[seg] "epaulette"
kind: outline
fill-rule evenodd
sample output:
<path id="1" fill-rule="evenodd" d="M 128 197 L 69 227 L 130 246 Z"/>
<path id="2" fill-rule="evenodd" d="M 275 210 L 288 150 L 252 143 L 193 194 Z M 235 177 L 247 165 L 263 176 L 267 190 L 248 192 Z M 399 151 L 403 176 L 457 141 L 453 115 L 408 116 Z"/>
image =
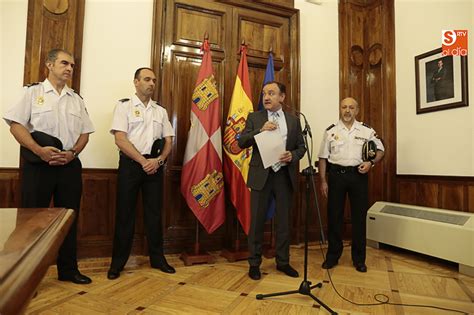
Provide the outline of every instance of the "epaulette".
<path id="1" fill-rule="evenodd" d="M 39 84 L 41 82 L 33 82 L 35 83 L 31 83 L 27 85 L 25 86 L 28 87 L 28 88 Z"/>
<path id="2" fill-rule="evenodd" d="M 128 98 L 122 98 L 124 99 L 120 99 L 119 102 L 123 102 L 121 103 L 126 102 L 131 100 Z"/>
<path id="3" fill-rule="evenodd" d="M 335 124 L 332 124 L 325 130 L 328 131 L 334 127 L 335 127 Z"/>
<path id="4" fill-rule="evenodd" d="M 362 121 L 362 125 L 370 129 L 372 129 L 372 127 L 367 124 L 363 122 Z"/>
<path id="5" fill-rule="evenodd" d="M 164 106 L 162 106 L 159 102 L 155 101 L 155 104 L 159 106 L 164 108 Z"/>
<path id="6" fill-rule="evenodd" d="M 83 99 L 81 95 L 75 91 L 73 89 L 73 92 L 77 95 L 82 99 Z"/>

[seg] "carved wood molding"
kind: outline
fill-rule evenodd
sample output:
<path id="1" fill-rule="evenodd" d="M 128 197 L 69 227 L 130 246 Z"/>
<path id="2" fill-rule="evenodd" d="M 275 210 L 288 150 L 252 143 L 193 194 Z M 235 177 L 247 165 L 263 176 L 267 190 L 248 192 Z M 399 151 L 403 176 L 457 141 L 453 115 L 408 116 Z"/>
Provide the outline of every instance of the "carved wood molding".
<path id="1" fill-rule="evenodd" d="M 34 82 L 42 81 L 46 78 L 47 74 L 44 64 L 46 57 L 48 51 L 54 48 L 61 48 L 66 50 L 73 54 L 75 59 L 75 67 L 72 80 L 69 85 L 75 90 L 79 92 L 80 86 L 81 60 L 82 50 L 84 18 L 85 0 L 47 0 L 41 1 L 33 0 L 29 0 L 28 7 L 27 28 L 26 41 L 24 75 L 24 84 L 28 84 Z"/>

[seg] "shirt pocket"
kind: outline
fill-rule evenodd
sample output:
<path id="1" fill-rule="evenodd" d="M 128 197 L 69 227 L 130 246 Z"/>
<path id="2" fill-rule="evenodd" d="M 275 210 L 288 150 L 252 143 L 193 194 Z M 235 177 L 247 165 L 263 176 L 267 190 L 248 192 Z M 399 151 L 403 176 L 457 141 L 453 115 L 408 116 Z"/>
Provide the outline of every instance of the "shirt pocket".
<path id="1" fill-rule="evenodd" d="M 54 114 L 51 106 L 38 106 L 32 105 L 31 117 L 30 122 L 34 129 L 34 130 L 46 132 L 44 131 L 50 131 L 54 128 L 55 122 Z"/>
<path id="2" fill-rule="evenodd" d="M 339 154 L 343 145 L 344 145 L 344 141 L 331 141 L 330 144 L 330 153 L 333 154 Z"/>
<path id="3" fill-rule="evenodd" d="M 133 116 L 135 117 L 128 117 L 128 121 L 129 129 L 132 128 L 132 129 L 135 128 L 143 123 L 144 120 L 142 116 L 137 117 Z"/>
<path id="4" fill-rule="evenodd" d="M 82 134 L 83 127 L 83 123 L 81 113 L 79 112 L 71 112 L 70 111 L 69 116 L 71 123 L 71 125 L 73 132 L 78 134 L 78 135 Z"/>

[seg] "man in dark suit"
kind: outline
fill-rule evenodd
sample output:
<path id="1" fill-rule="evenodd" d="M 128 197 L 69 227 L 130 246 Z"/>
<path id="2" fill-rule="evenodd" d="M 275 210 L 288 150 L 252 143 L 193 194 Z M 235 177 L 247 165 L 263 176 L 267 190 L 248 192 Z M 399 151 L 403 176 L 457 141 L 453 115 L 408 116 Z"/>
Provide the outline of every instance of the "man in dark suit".
<path id="1" fill-rule="evenodd" d="M 435 100 L 440 100 L 448 98 L 446 94 L 446 70 L 444 67 L 443 61 L 444 60 L 440 59 L 437 64 L 438 68 L 434 72 L 432 76 L 432 82 L 434 86 L 434 92 Z"/>
<path id="2" fill-rule="evenodd" d="M 248 244 L 250 255 L 248 259 L 249 263 L 249 277 L 254 280 L 260 279 L 261 275 L 259 267 L 262 261 L 261 257 L 262 253 L 263 232 L 266 214 L 270 198 L 274 196 L 276 200 L 276 262 L 278 270 L 292 277 L 299 277 L 298 272 L 289 265 L 289 214 L 293 193 L 296 189 L 296 175 L 298 162 L 304 155 L 306 151 L 302 134 L 300 122 L 296 116 L 282 112 L 282 105 L 285 98 L 286 88 L 282 83 L 273 81 L 264 85 L 262 93 L 265 110 L 248 114 L 245 128 L 238 139 L 239 147 L 244 148 L 253 147 L 252 157 L 249 166 L 247 185 L 251 190 L 251 223 L 248 238 Z M 280 155 L 279 162 L 265 169 L 254 136 L 264 131 L 270 131 L 278 129 L 286 146 L 286 151 Z"/>

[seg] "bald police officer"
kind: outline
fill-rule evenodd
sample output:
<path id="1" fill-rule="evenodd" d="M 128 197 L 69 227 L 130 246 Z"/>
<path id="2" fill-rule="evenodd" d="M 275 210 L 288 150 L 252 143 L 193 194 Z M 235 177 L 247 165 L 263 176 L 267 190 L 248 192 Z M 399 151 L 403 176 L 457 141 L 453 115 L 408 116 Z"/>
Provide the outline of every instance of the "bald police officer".
<path id="1" fill-rule="evenodd" d="M 139 190 L 142 192 L 144 212 L 144 218 L 151 266 L 167 273 L 174 273 L 175 269 L 167 263 L 163 249 L 162 222 L 161 218 L 162 198 L 163 166 L 171 150 L 171 145 L 174 132 L 165 109 L 151 99 L 155 88 L 156 77 L 151 68 L 140 68 L 135 71 L 134 80 L 136 94 L 129 98 L 120 100 L 116 106 L 113 119 L 111 131 L 115 138 L 115 142 L 120 150 L 120 157 L 118 173 L 117 203 L 112 262 L 107 277 L 112 280 L 118 278 L 128 259 L 132 248 L 135 220 L 135 209 Z"/>
<path id="2" fill-rule="evenodd" d="M 348 194 L 351 206 L 352 238 L 351 252 L 353 264 L 358 272 L 366 272 L 367 268 L 365 263 L 366 253 L 366 216 L 368 208 L 368 173 L 374 165 L 384 157 L 384 146 L 372 128 L 354 119 L 359 112 L 359 105 L 354 98 L 349 97 L 342 100 L 340 104 L 340 118 L 338 122 L 328 127 L 324 133 L 319 153 L 319 171 L 321 182 L 321 189 L 324 196 L 328 198 L 328 248 L 326 259 L 322 265 L 323 269 L 330 269 L 337 265 L 343 249 L 342 236 L 344 209 L 346 194 Z M 371 161 L 362 161 L 362 147 L 366 141 L 374 141 L 377 147 L 375 158 Z M 325 179 L 328 172 L 328 180 Z"/>
<path id="3" fill-rule="evenodd" d="M 59 251 L 57 259 L 58 279 L 62 281 L 69 281 L 79 284 L 89 284 L 92 280 L 78 271 L 76 248 L 77 221 L 82 191 L 82 166 L 78 156 L 88 142 L 89 134 L 95 131 L 81 97 L 65 84 L 71 79 L 74 68 L 74 57 L 68 52 L 61 49 L 53 49 L 47 55 L 46 66 L 48 70 L 48 78 L 42 82 L 33 84 L 26 88 L 20 101 L 6 112 L 4 116 L 5 121 L 10 125 L 10 131 L 18 142 L 25 148 L 29 149 L 36 158 L 36 162 L 24 160 L 21 185 L 22 195 L 21 203 L 22 207 L 49 207 L 52 197 L 55 207 L 63 207 L 73 209 L 76 213 L 74 221 Z M 60 143 L 60 148 L 42 144 L 35 141 L 30 133 L 34 133 L 42 132 L 43 138 L 51 138 Z"/>

